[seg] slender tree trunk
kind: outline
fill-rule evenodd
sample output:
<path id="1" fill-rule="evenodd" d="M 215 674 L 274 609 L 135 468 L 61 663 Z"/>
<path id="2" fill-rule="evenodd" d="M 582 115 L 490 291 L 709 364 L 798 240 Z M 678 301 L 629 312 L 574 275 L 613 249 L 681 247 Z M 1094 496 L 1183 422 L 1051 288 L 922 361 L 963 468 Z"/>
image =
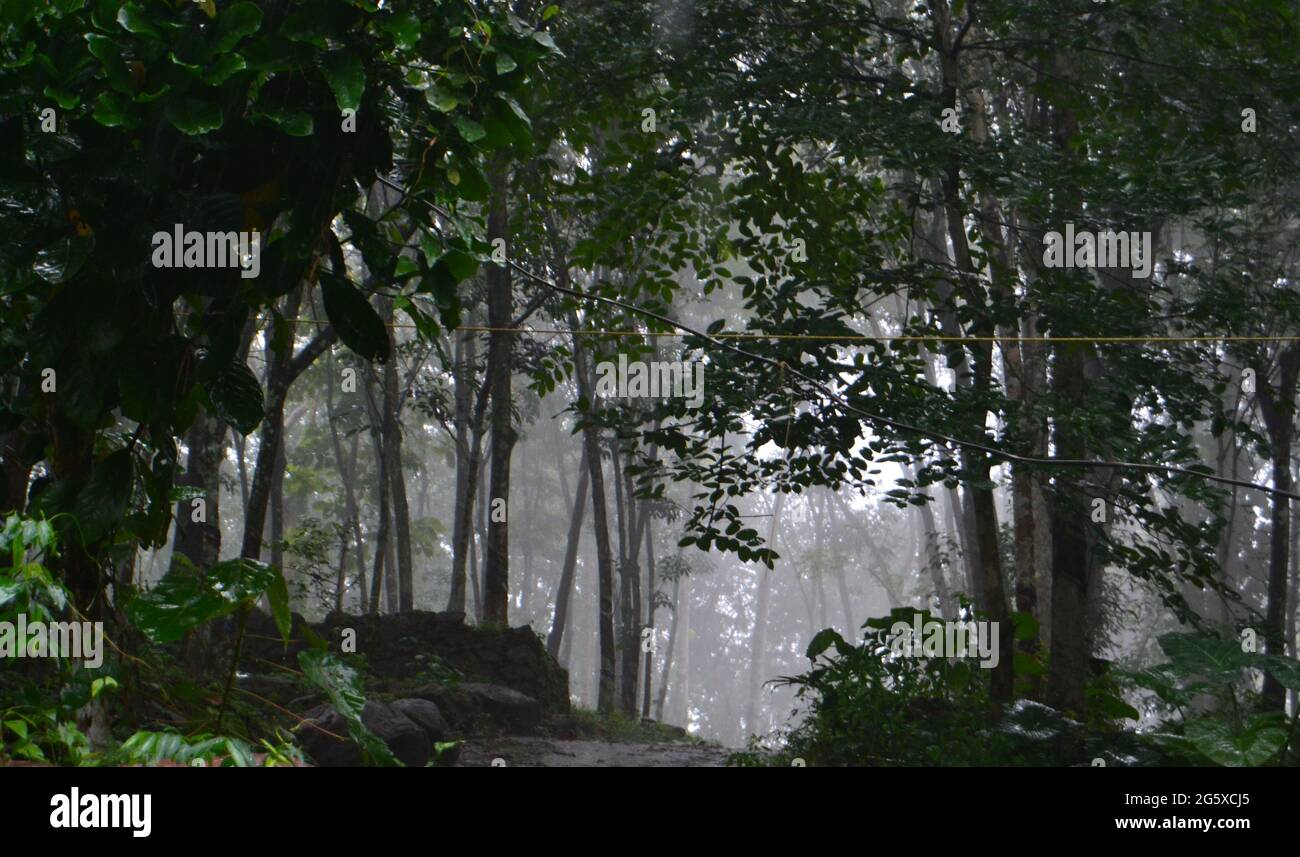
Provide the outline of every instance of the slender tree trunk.
<path id="1" fill-rule="evenodd" d="M 585 450 L 591 477 L 593 520 L 597 549 L 598 576 L 599 648 L 599 678 L 597 700 L 597 709 L 602 713 L 613 713 L 616 702 L 616 659 L 613 620 L 613 564 L 607 516 L 607 507 L 598 433 L 593 414 L 584 421 L 582 429 Z M 573 339 L 579 395 L 591 404 L 593 411 L 599 406 L 594 398 L 593 381 L 585 346 L 576 334 Z M 576 331 L 579 327 L 577 317 L 571 314 L 570 321 L 571 328 Z M 561 268 L 563 286 L 567 281 L 567 266 Z"/>
<path id="2" fill-rule="evenodd" d="M 491 390 L 491 482 L 489 492 L 493 505 L 501 505 L 500 513 L 490 515 L 486 551 L 483 615 L 485 623 L 508 626 L 509 557 L 508 518 L 511 454 L 518 436 L 512 424 L 512 369 L 513 335 L 500 331 L 511 326 L 513 310 L 511 275 L 508 265 L 489 264 L 487 272 L 489 324 L 496 331 L 489 335 L 488 365 L 487 369 Z M 489 239 L 506 241 L 508 254 L 507 167 L 504 159 L 498 157 L 491 171 L 492 198 L 488 224 Z"/>
<path id="3" fill-rule="evenodd" d="M 656 571 L 653 541 L 653 527 L 652 522 L 647 521 L 645 529 L 645 541 L 647 561 L 647 586 L 648 600 L 646 625 L 650 630 L 652 639 L 654 640 L 656 612 Z M 654 646 L 644 653 L 644 666 L 643 670 L 644 684 L 642 706 L 642 718 L 648 718 L 650 714 L 654 651 Z"/>
<path id="4" fill-rule="evenodd" d="M 178 502 L 175 514 L 176 521 L 171 570 L 176 570 L 179 558 L 183 556 L 196 567 L 207 570 L 218 562 L 221 544 L 220 511 L 220 466 L 225 449 L 226 423 L 203 410 L 198 414 L 186 435 L 188 454 L 185 473 L 177 482 L 181 486 L 191 487 L 202 491 L 203 505 L 198 507 L 192 499 Z"/>
<path id="5" fill-rule="evenodd" d="M 555 599 L 556 609 L 551 629 L 547 641 L 547 649 L 553 658 L 558 656 L 568 620 L 569 605 L 572 594 L 582 526 L 584 521 L 590 477 L 588 462 L 585 451 L 581 459 L 579 476 L 567 538 L 563 565 Z"/>
<path id="6" fill-rule="evenodd" d="M 762 666 L 765 660 L 767 618 L 771 587 L 771 570 L 761 564 L 758 570 L 759 582 L 755 615 L 755 623 L 751 642 L 747 702 L 745 712 L 745 728 L 752 733 L 755 726 L 762 683 Z M 773 501 L 766 543 L 769 547 L 775 544 L 777 530 L 786 499 L 786 493 L 777 492 Z"/>
<path id="7" fill-rule="evenodd" d="M 396 551 L 396 582 L 398 591 L 398 610 L 404 612 L 414 610 L 414 592 L 410 513 L 403 465 L 401 424 L 400 417 L 403 405 L 398 379 L 396 341 L 391 327 L 388 331 L 391 357 L 384 366 L 382 374 L 383 388 L 383 452 L 386 458 L 386 468 L 392 499 L 392 512 Z M 394 318 L 392 300 L 381 299 L 381 315 L 390 325 Z"/>
<path id="8" fill-rule="evenodd" d="M 375 552 L 371 577 L 371 598 L 369 610 L 372 615 L 379 615 L 381 597 L 386 597 L 389 610 L 393 608 L 393 597 L 388 593 L 393 572 L 391 565 L 391 525 L 389 459 L 384 450 L 384 440 L 382 428 L 383 418 L 374 396 L 375 379 L 373 369 L 367 366 L 366 379 L 366 389 L 372 449 L 378 472 L 378 478 L 375 488 L 379 509 L 379 520 L 375 543 Z"/>
<path id="9" fill-rule="evenodd" d="M 1279 353 L 1280 376 L 1276 392 L 1267 380 L 1267 366 L 1256 366 L 1258 390 L 1257 399 L 1269 435 L 1273 486 L 1277 491 L 1290 492 L 1292 485 L 1290 462 L 1294 436 L 1295 398 L 1300 369 L 1300 345 L 1290 344 Z M 1283 494 L 1273 493 L 1270 498 L 1270 543 L 1265 624 L 1266 651 L 1272 654 L 1284 655 L 1287 649 L 1285 634 L 1285 617 L 1287 613 L 1288 573 L 1290 542 L 1290 499 Z M 1268 709 L 1285 710 L 1285 689 L 1270 673 L 1266 673 L 1263 690 L 1263 702 Z"/>
<path id="10" fill-rule="evenodd" d="M 674 655 L 677 645 L 680 614 L 683 606 L 682 595 L 682 582 L 683 576 L 679 576 L 674 579 L 673 594 L 673 617 L 670 625 L 665 656 L 660 675 L 659 689 L 655 705 L 655 720 L 662 722 L 664 718 L 664 710 L 670 682 Z"/>

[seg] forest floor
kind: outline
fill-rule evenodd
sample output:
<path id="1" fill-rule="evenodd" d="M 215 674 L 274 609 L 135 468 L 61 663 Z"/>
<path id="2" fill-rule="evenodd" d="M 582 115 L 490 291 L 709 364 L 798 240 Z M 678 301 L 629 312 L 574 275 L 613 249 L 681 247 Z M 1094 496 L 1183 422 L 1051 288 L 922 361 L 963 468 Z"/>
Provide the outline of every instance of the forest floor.
<path id="1" fill-rule="evenodd" d="M 504 736 L 496 739 L 470 739 L 463 743 L 458 763 L 461 767 L 491 766 L 494 759 L 502 759 L 509 767 L 723 767 L 732 750 L 704 743 L 623 741 L 584 739 L 560 739 L 545 737 Z"/>

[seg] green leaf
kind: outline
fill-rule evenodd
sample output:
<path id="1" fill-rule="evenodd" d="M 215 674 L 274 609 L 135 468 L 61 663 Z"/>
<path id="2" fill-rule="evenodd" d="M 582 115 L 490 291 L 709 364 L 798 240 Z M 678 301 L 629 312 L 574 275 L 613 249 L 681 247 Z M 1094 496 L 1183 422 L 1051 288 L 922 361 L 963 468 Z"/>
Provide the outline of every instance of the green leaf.
<path id="1" fill-rule="evenodd" d="M 806 657 L 814 659 L 821 655 L 834 644 L 837 651 L 842 651 L 842 647 L 847 646 L 846 642 L 840 634 L 833 629 L 828 628 L 820 631 L 815 635 L 806 650 Z"/>
<path id="2" fill-rule="evenodd" d="M 279 110 L 260 111 L 257 115 L 262 116 L 276 125 L 289 136 L 304 137 L 312 135 L 314 131 L 314 123 L 310 114 L 301 111 Z"/>
<path id="3" fill-rule="evenodd" d="M 221 56 L 201 77 L 206 84 L 213 86 L 219 86 L 235 74 L 246 69 L 247 65 L 243 57 L 237 53 L 228 53 Z"/>
<path id="4" fill-rule="evenodd" d="M 125 125 L 128 117 L 126 101 L 116 93 L 105 91 L 97 97 L 93 112 L 93 118 L 102 125 L 106 127 L 117 127 Z"/>
<path id="5" fill-rule="evenodd" d="M 1039 633 L 1039 622 L 1031 613 L 1023 612 L 1012 612 L 1010 616 L 1014 630 L 1014 639 L 1018 641 L 1024 641 L 1036 639 Z"/>
<path id="6" fill-rule="evenodd" d="M 517 68 L 518 64 L 510 54 L 503 52 L 499 52 L 496 57 L 495 62 L 496 71 L 498 75 L 505 75 Z"/>
<path id="7" fill-rule="evenodd" d="M 1287 740 L 1285 721 L 1278 713 L 1262 715 L 1251 718 L 1244 730 L 1235 734 L 1226 723 L 1209 717 L 1194 719 L 1186 724 L 1184 734 L 1196 749 L 1208 758 L 1221 765 L 1231 767 L 1254 767 L 1264 764 L 1280 750 Z"/>
<path id="8" fill-rule="evenodd" d="M 463 138 L 469 143 L 473 143 L 484 138 L 488 134 L 483 126 L 478 122 L 463 116 L 457 116 L 454 121 L 457 129 Z"/>
<path id="9" fill-rule="evenodd" d="M 436 109 L 444 113 L 452 111 L 458 106 L 459 102 L 455 95 L 442 88 L 435 84 L 429 87 L 425 92 L 425 97 L 427 102 Z"/>
<path id="10" fill-rule="evenodd" d="M 116 20 L 126 31 L 134 35 L 144 37 L 148 39 L 155 40 L 161 37 L 161 33 L 147 16 L 141 6 L 134 2 L 128 2 L 119 10 Z"/>
<path id="11" fill-rule="evenodd" d="M 164 114 L 174 127 L 186 134 L 192 136 L 204 134 L 217 130 L 222 127 L 223 121 L 222 111 L 218 105 L 192 97 L 174 99 L 168 103 Z"/>
<path id="12" fill-rule="evenodd" d="M 456 282 L 462 282 L 474 276 L 477 272 L 480 264 L 478 259 L 463 251 L 454 248 L 449 250 L 438 259 L 436 264 L 445 264 L 448 270 Z"/>
<path id="13" fill-rule="evenodd" d="M 1158 638 L 1159 646 L 1170 657 L 1173 667 L 1185 676 L 1199 675 L 1209 680 L 1223 682 L 1230 682 L 1240 678 L 1242 668 L 1258 665 L 1253 654 L 1242 651 L 1240 644 L 1233 640 L 1225 640 L 1203 633 L 1186 632 L 1165 634 Z"/>
<path id="14" fill-rule="evenodd" d="M 217 38 L 216 50 L 220 53 L 225 53 L 234 47 L 241 39 L 258 31 L 262 22 L 263 14 L 260 8 L 252 2 L 239 2 L 221 11 L 217 20 Z"/>
<path id="15" fill-rule="evenodd" d="M 45 87 L 43 91 L 44 95 L 52 100 L 61 108 L 65 110 L 70 110 L 76 107 L 80 102 L 80 96 L 76 94 L 55 86 L 51 85 Z"/>
<path id="16" fill-rule="evenodd" d="M 366 727 L 362 721 L 365 700 L 359 675 L 331 653 L 315 650 L 309 650 L 299 653 L 299 663 L 308 679 L 327 693 L 334 708 L 346 722 L 351 736 L 361 748 L 364 755 L 379 765 L 390 766 L 403 766 L 383 741 Z"/>
<path id="17" fill-rule="evenodd" d="M 251 433 L 260 423 L 264 416 L 265 408 L 263 392 L 257 378 L 245 364 L 235 362 L 221 370 L 206 386 L 209 398 L 218 415 L 244 435 Z"/>
<path id="18" fill-rule="evenodd" d="M 388 359 L 390 346 L 387 330 L 382 320 L 362 294 L 347 280 L 331 272 L 322 272 L 321 280 L 322 294 L 326 315 L 345 345 L 364 359 L 384 362 Z"/>
<path id="19" fill-rule="evenodd" d="M 1300 691 L 1300 661 L 1279 655 L 1267 655 L 1264 667 L 1280 684 L 1293 691 Z"/>
<path id="20" fill-rule="evenodd" d="M 123 447 L 95 463 L 90 477 L 77 495 L 74 512 L 84 538 L 88 541 L 95 541 L 114 527 L 125 516 L 132 494 L 134 483 L 134 472 L 130 450 Z"/>
<path id="21" fill-rule="evenodd" d="M 150 590 L 136 597 L 129 605 L 127 611 L 134 624 L 153 641 L 159 643 L 174 641 L 201 624 L 232 612 L 240 606 L 249 606 L 273 585 L 278 574 L 271 566 L 252 560 L 239 558 L 217 564 L 204 575 L 188 570 L 181 570 L 168 574 Z"/>
<path id="22" fill-rule="evenodd" d="M 64 236 L 37 253 L 33 265 L 34 273 L 51 284 L 63 283 L 72 278 L 83 266 L 89 257 L 93 246 L 93 239 L 88 236 Z"/>
<path id="23" fill-rule="evenodd" d="M 380 29 L 392 36 L 396 47 L 401 50 L 409 50 L 417 44 L 420 34 L 420 20 L 416 14 L 410 11 L 383 18 L 379 22 Z"/>
<path id="24" fill-rule="evenodd" d="M 340 110 L 355 110 L 359 108 L 366 81 L 364 66 L 356 54 L 347 50 L 329 52 L 320 58 L 319 65 L 322 72 L 335 96 L 336 102 Z"/>
<path id="25" fill-rule="evenodd" d="M 266 592 L 272 616 L 284 642 L 288 644 L 292 627 L 292 616 L 290 608 L 290 599 L 286 581 L 280 569 L 272 568 L 275 576 Z"/>

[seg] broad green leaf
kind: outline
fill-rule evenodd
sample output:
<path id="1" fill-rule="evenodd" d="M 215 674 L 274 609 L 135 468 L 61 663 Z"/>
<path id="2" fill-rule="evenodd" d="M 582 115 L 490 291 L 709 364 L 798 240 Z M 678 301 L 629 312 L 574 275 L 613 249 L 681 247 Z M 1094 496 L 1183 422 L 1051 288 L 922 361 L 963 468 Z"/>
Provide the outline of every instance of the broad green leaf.
<path id="1" fill-rule="evenodd" d="M 233 608 L 222 596 L 213 591 L 194 574 L 177 572 L 167 575 L 148 591 L 136 597 L 127 607 L 127 612 L 133 624 L 155 643 L 164 643 L 180 639 L 189 631 L 210 620 L 230 612 Z"/>
<path id="2" fill-rule="evenodd" d="M 323 272 L 320 279 L 326 315 L 344 344 L 364 359 L 384 362 L 388 359 L 390 345 L 387 331 L 382 320 L 362 294 L 347 280 L 331 272 Z"/>
<path id="3" fill-rule="evenodd" d="M 88 541 L 93 541 L 105 534 L 125 516 L 131 497 L 134 484 L 134 472 L 130 450 L 123 448 L 94 463 L 90 478 L 77 494 L 74 513 L 83 537 Z"/>
<path id="4" fill-rule="evenodd" d="M 449 112 L 453 110 L 457 107 L 459 102 L 455 95 L 442 88 L 435 84 L 429 87 L 425 92 L 426 101 L 433 107 L 441 112 Z"/>
<path id="5" fill-rule="evenodd" d="M 299 663 L 308 679 L 327 693 L 332 704 L 348 725 L 349 732 L 368 758 L 382 766 L 401 766 L 402 764 L 383 741 L 366 727 L 362 721 L 365 700 L 359 675 L 331 653 L 317 650 L 310 650 L 299 653 Z"/>
<path id="6" fill-rule="evenodd" d="M 280 110 L 261 110 L 258 115 L 262 116 L 276 125 L 289 136 L 304 137 L 312 135 L 314 131 L 314 122 L 310 114 L 302 111 Z"/>
<path id="7" fill-rule="evenodd" d="M 483 126 L 478 122 L 463 116 L 457 116 L 454 121 L 457 129 L 463 138 L 469 143 L 473 143 L 484 138 L 488 134 Z"/>
<path id="8" fill-rule="evenodd" d="M 233 363 L 221 371 L 206 385 L 210 401 L 220 416 L 244 435 L 251 433 L 260 423 L 264 415 L 265 408 L 263 392 L 256 376 L 243 363 Z"/>
<path id="9" fill-rule="evenodd" d="M 93 117 L 99 124 L 109 127 L 117 127 L 125 125 L 128 117 L 128 108 L 127 103 L 122 96 L 112 92 L 105 91 L 98 96 L 95 102 Z"/>
<path id="10" fill-rule="evenodd" d="M 292 618 L 288 588 L 283 574 L 279 568 L 272 568 L 274 578 L 266 590 L 266 594 L 273 618 L 284 642 L 288 643 L 292 627 Z"/>
<path id="11" fill-rule="evenodd" d="M 366 81 L 364 66 L 356 54 L 348 50 L 329 52 L 320 58 L 319 63 L 322 72 L 335 96 L 336 102 L 340 110 L 355 110 L 359 108 Z"/>
<path id="12" fill-rule="evenodd" d="M 409 50 L 417 44 L 420 33 L 420 21 L 414 12 L 407 12 L 385 17 L 380 19 L 379 26 L 382 30 L 392 36 L 396 47 L 401 50 Z"/>
<path id="13" fill-rule="evenodd" d="M 1231 681 L 1238 679 L 1243 668 L 1257 665 L 1253 655 L 1242 651 L 1239 643 L 1200 633 L 1167 633 L 1158 638 L 1159 646 L 1170 658 L 1173 666 L 1185 675 L 1200 675 L 1210 680 Z"/>
<path id="14" fill-rule="evenodd" d="M 841 635 L 833 629 L 828 628 L 818 632 L 813 638 L 806 650 L 806 657 L 814 659 L 821 655 L 833 645 L 840 651 L 842 647 L 847 645 Z"/>
<path id="15" fill-rule="evenodd" d="M 241 606 L 250 606 L 272 586 L 278 574 L 271 566 L 253 560 L 238 558 L 214 565 L 205 575 L 186 570 L 169 573 L 151 589 L 135 598 L 126 609 L 135 625 L 152 640 L 159 643 L 180 639 L 185 633 L 206 622 L 232 612 Z"/>
<path id="16" fill-rule="evenodd" d="M 153 40 L 160 38 L 160 32 L 139 3 L 135 2 L 129 2 L 124 4 L 118 13 L 116 20 L 124 29 L 134 35 Z"/>
<path id="17" fill-rule="evenodd" d="M 1262 715 L 1251 718 L 1245 729 L 1235 734 L 1225 722 L 1207 717 L 1195 719 L 1187 723 L 1184 731 L 1187 738 L 1197 750 L 1216 763 L 1230 767 L 1254 767 L 1264 764 L 1278 752 L 1287 740 L 1287 732 L 1284 720 L 1277 716 Z"/>
<path id="18" fill-rule="evenodd" d="M 218 105 L 192 97 L 172 99 L 165 108 L 165 115 L 172 125 L 184 133 L 192 136 L 204 134 L 217 130 L 222 127 L 223 121 L 222 111 Z"/>
<path id="19" fill-rule="evenodd" d="M 261 25 L 263 17 L 262 10 L 252 2 L 238 2 L 220 12 L 216 27 L 218 35 L 216 49 L 220 54 L 230 50 L 243 38 L 258 31 Z"/>
<path id="20" fill-rule="evenodd" d="M 221 56 L 202 76 L 203 81 L 209 85 L 214 86 L 220 85 L 232 76 L 246 68 L 246 63 L 243 57 L 237 53 L 229 53 Z"/>

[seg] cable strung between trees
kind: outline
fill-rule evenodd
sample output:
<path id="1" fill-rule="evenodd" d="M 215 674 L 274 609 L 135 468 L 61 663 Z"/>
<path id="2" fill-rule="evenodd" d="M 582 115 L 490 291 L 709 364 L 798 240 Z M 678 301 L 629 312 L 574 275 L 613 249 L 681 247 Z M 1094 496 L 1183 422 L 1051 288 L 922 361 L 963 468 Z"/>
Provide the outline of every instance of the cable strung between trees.
<path id="1" fill-rule="evenodd" d="M 701 339 L 718 348 L 729 351 L 751 361 L 757 361 L 802 380 L 846 410 L 872 423 L 983 453 L 1002 461 L 1048 467 L 1100 468 L 1192 477 L 1300 501 L 1300 494 L 1249 481 L 1174 465 L 1108 460 L 1042 458 L 1018 454 L 982 443 L 963 439 L 861 409 L 823 383 L 782 361 L 751 352 L 653 311 L 615 299 L 559 285 L 534 273 L 512 259 L 507 259 L 507 264 L 522 275 L 558 294 L 565 294 L 583 301 L 597 301 L 654 320 Z M 434 203 L 422 200 L 441 217 L 452 220 L 451 214 Z M 403 190 L 386 179 L 379 180 L 399 190 Z"/>

